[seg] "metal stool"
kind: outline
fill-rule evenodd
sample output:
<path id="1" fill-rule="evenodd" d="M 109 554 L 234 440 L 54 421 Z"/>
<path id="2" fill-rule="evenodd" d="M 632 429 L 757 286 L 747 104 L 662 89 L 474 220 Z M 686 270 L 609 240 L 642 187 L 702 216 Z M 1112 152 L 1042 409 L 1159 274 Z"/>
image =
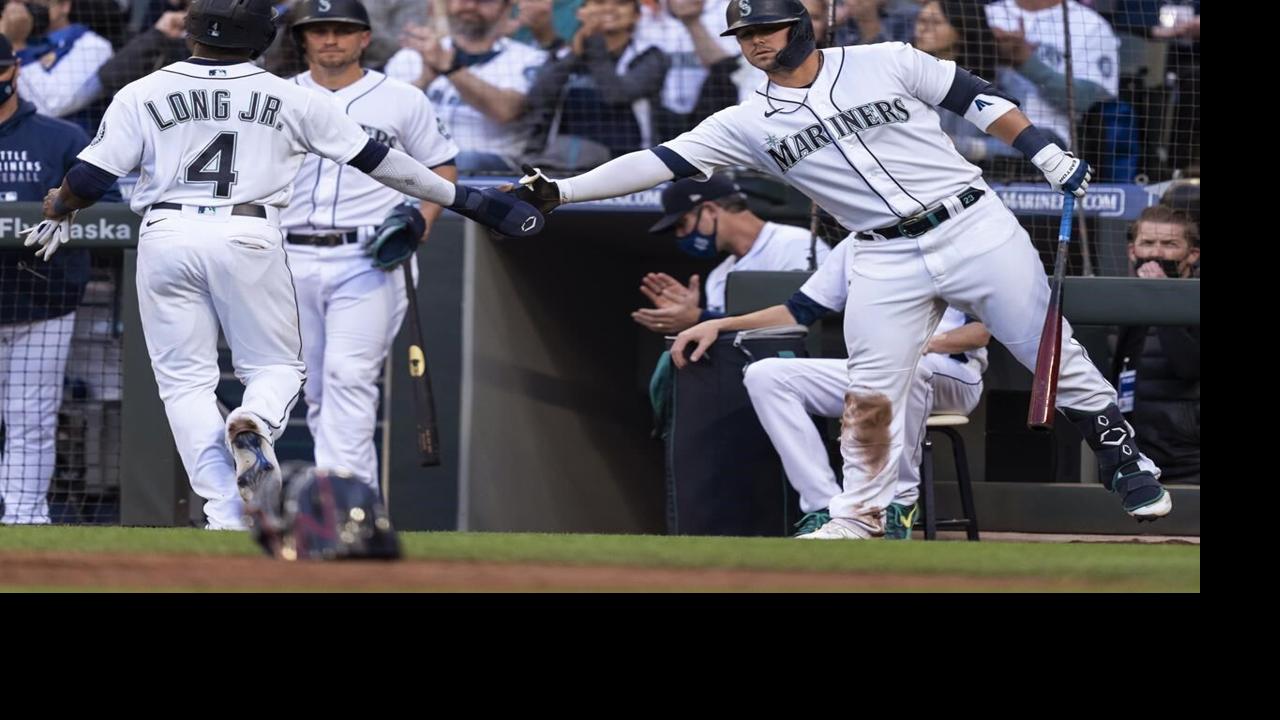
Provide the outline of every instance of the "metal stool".
<path id="1" fill-rule="evenodd" d="M 979 541 L 979 530 L 964 442 L 956 427 L 968 424 L 968 416 L 949 414 L 935 414 L 928 418 L 926 424 L 926 436 L 922 445 L 920 511 L 926 541 L 936 539 L 937 529 L 963 527 L 970 541 Z M 938 520 L 935 516 L 933 473 L 932 442 L 929 437 L 930 432 L 938 432 L 947 436 L 951 441 L 964 518 Z"/>

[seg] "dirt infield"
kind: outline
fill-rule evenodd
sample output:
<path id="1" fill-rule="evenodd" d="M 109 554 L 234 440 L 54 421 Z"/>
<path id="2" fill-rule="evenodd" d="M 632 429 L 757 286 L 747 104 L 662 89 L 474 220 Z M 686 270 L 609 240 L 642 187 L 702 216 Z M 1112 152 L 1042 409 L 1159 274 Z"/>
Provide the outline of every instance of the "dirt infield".
<path id="1" fill-rule="evenodd" d="M 0 552 L 0 589 L 23 589 L 201 591 L 431 591 L 454 592 L 568 591 L 1020 591 L 1091 591 L 1112 589 L 1108 584 L 1081 580 L 861 573 L 788 572 L 728 569 L 666 569 L 629 567 L 430 561 L 323 563 L 286 563 L 265 558 L 47 552 Z"/>

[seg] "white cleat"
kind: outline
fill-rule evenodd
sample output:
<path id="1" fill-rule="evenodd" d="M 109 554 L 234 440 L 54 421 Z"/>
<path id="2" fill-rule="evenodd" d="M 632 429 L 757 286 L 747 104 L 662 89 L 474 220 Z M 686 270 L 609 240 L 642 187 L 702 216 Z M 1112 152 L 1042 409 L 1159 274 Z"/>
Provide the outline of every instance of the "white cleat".
<path id="1" fill-rule="evenodd" d="M 870 539 L 871 536 L 854 521 L 841 518 L 833 518 L 816 530 L 807 534 L 797 536 L 796 539 L 805 540 L 832 540 L 849 539 L 853 540 L 864 539 Z"/>

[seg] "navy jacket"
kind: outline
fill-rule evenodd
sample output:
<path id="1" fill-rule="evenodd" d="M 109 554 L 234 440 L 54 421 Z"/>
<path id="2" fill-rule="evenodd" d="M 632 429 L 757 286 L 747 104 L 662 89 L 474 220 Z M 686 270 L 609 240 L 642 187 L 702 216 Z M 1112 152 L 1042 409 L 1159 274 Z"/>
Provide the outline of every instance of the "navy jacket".
<path id="1" fill-rule="evenodd" d="M 0 124 L 0 213 L 4 210 L 3 202 L 42 201 L 47 191 L 60 185 L 66 172 L 78 162 L 76 156 L 90 142 L 84 131 L 70 122 L 38 114 L 33 103 L 20 100 L 15 116 Z M 75 249 L 74 244 L 59 250 L 48 263 L 36 257 L 32 248 L 0 249 L 0 324 L 8 325 L 56 318 L 73 311 L 80 302 L 89 277 L 90 258 L 88 249 Z M 118 190 L 113 188 L 102 200 L 119 202 L 120 198 Z"/>

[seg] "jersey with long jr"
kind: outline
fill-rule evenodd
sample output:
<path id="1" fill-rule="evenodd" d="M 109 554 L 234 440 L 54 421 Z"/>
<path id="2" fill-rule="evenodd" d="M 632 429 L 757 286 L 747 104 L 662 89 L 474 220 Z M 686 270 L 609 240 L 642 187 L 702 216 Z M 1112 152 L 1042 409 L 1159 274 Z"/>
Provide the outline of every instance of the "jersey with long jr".
<path id="1" fill-rule="evenodd" d="M 336 106 L 310 90 L 277 77 L 249 63 L 194 59 L 169 65 L 126 86 L 115 96 L 91 144 L 78 157 L 119 177 L 141 167 L 130 205 L 138 214 L 159 201 L 201 206 L 219 206 L 254 203 L 283 207 L 289 204 L 294 179 L 306 153 L 314 153 L 344 164 L 358 154 L 370 140 L 363 129 Z"/>

